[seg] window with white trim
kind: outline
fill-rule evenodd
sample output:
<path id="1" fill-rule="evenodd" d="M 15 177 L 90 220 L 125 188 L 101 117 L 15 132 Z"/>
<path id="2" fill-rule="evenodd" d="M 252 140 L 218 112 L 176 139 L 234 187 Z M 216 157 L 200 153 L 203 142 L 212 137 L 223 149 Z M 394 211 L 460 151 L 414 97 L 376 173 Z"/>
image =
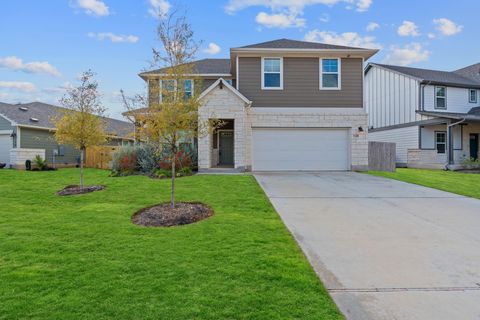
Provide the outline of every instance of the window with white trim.
<path id="1" fill-rule="evenodd" d="M 320 60 L 320 89 L 331 90 L 340 89 L 341 85 L 341 77 L 340 68 L 341 60 L 338 58 L 324 58 Z"/>
<path id="2" fill-rule="evenodd" d="M 435 109 L 445 109 L 447 108 L 446 97 L 446 87 L 442 86 L 435 86 Z"/>
<path id="3" fill-rule="evenodd" d="M 436 131 L 435 134 L 435 144 L 437 152 L 437 153 L 441 154 L 445 154 L 446 153 L 446 149 L 447 135 L 446 131 Z"/>
<path id="4" fill-rule="evenodd" d="M 184 94 L 184 99 L 186 100 L 190 99 L 193 95 L 193 89 L 194 85 L 193 84 L 193 80 L 189 79 L 185 79 L 187 80 L 184 80 L 184 84 L 183 88 Z"/>
<path id="5" fill-rule="evenodd" d="M 279 90 L 283 89 L 283 58 L 262 58 L 262 89 L 275 89 Z"/>
<path id="6" fill-rule="evenodd" d="M 164 101 L 165 98 L 177 89 L 177 84 L 176 80 L 168 79 L 170 80 L 166 79 L 165 80 L 161 80 L 160 85 L 160 102 Z M 179 89 L 183 90 L 184 94 L 184 99 L 187 100 L 191 98 L 193 96 L 194 92 L 194 81 L 191 79 L 185 79 L 183 82 L 183 87 Z"/>
<path id="7" fill-rule="evenodd" d="M 477 103 L 477 90 L 475 89 L 469 89 L 469 103 Z"/>

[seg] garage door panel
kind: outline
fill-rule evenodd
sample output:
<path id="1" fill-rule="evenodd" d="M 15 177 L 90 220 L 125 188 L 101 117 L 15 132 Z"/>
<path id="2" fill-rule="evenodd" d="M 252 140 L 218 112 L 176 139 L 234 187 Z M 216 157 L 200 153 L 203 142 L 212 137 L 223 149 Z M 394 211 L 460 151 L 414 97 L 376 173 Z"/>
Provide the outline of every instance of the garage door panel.
<path id="1" fill-rule="evenodd" d="M 348 129 L 324 128 L 305 129 L 297 128 L 271 128 L 267 129 L 253 128 L 252 169 L 256 171 L 309 170 L 315 171 L 320 170 L 349 170 L 349 140 Z"/>

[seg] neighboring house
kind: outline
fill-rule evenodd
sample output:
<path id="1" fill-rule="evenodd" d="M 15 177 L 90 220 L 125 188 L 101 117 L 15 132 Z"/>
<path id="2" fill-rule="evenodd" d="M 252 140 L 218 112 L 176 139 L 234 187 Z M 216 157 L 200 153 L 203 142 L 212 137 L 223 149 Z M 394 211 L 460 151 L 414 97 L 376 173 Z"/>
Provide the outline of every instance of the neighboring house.
<path id="1" fill-rule="evenodd" d="M 397 149 L 397 166 L 403 166 L 423 168 L 448 168 L 453 169 L 460 168 L 466 159 L 477 159 L 479 155 L 480 113 L 480 63 L 452 72 L 440 71 L 371 63 L 365 68 L 365 85 L 366 109 L 369 116 L 369 141 L 395 142 Z"/>
<path id="2" fill-rule="evenodd" d="M 7 163 L 8 166 L 16 168 L 23 168 L 26 160 L 32 160 L 37 154 L 44 158 L 50 165 L 54 163 L 58 166 L 73 166 L 79 163 L 80 151 L 69 145 L 59 145 L 54 138 L 54 133 L 55 129 L 51 119 L 54 115 L 59 115 L 63 108 L 38 102 L 23 104 L 13 104 L 0 103 L 0 163 Z M 133 142 L 133 125 L 126 122 L 109 118 L 105 118 L 107 129 L 107 133 L 109 134 L 108 145 L 121 145 Z"/>
<path id="3" fill-rule="evenodd" d="M 230 49 L 230 59 L 205 59 L 192 63 L 196 71 L 192 76 L 203 80 L 201 85 L 192 81 L 185 86 L 193 92 L 200 90 L 201 106 L 199 112 L 200 119 L 222 119 L 226 125 L 211 134 L 198 139 L 199 169 L 204 170 L 220 167 L 228 167 L 243 171 L 302 170 L 366 170 L 368 165 L 367 118 L 363 103 L 363 63 L 378 51 L 374 50 L 283 39 Z M 162 85 L 166 79 L 166 68 L 139 74 L 149 85 L 149 100 L 157 102 L 161 100 L 154 88 Z"/>

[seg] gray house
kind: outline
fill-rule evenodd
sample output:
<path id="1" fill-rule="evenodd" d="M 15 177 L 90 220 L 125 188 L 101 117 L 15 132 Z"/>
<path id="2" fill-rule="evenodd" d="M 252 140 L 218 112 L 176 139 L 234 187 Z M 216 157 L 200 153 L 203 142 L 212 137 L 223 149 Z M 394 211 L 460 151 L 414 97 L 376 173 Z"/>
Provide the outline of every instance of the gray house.
<path id="1" fill-rule="evenodd" d="M 193 63 L 195 71 L 191 78 L 202 79 L 201 84 L 193 80 L 185 80 L 185 94 L 198 93 L 201 101 L 199 116 L 202 120 L 219 119 L 224 120 L 225 126 L 207 136 L 198 138 L 199 170 L 229 167 L 239 171 L 318 170 L 362 170 L 368 167 L 367 118 L 363 102 L 363 63 L 375 54 L 375 50 L 283 39 L 229 49 L 231 56 L 227 59 L 212 59 L 200 60 Z M 162 101 L 161 91 L 165 88 L 174 88 L 164 68 L 139 74 L 148 84 L 150 101 L 157 103 Z"/>
<path id="2" fill-rule="evenodd" d="M 69 145 L 59 145 L 54 138 L 55 127 L 51 121 L 52 116 L 58 115 L 62 108 L 48 104 L 37 102 L 23 104 L 13 104 L 0 103 L 0 163 L 6 163 L 8 167 L 19 168 L 23 167 L 26 160 L 31 160 L 38 154 L 50 164 L 54 163 L 58 166 L 76 166 L 79 162 L 80 151 Z M 108 139 L 108 145 L 121 145 L 133 142 L 133 125 L 127 122 L 122 121 L 109 118 L 104 118 L 107 127 Z"/>
<path id="3" fill-rule="evenodd" d="M 372 63 L 365 68 L 366 109 L 369 115 L 369 141 L 395 142 L 397 147 L 397 165 L 421 168 L 462 168 L 467 159 L 478 159 L 479 155 L 480 117 L 480 64 L 476 64 L 454 71 L 442 71 Z"/>

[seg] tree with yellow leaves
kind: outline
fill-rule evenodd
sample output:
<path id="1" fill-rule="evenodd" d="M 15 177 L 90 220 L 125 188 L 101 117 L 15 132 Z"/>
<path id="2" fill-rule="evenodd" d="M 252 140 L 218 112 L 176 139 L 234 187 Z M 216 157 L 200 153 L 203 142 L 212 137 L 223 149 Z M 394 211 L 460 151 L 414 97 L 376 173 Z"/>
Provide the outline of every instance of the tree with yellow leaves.
<path id="1" fill-rule="evenodd" d="M 130 99 L 123 96 L 124 103 L 129 116 L 134 118 L 137 124 L 142 124 L 138 127 L 138 132 L 142 139 L 157 145 L 159 150 L 168 151 L 171 165 L 171 207 L 175 208 L 175 185 L 177 156 L 179 149 L 179 143 L 183 141 L 193 141 L 193 138 L 206 134 L 219 125 L 221 121 L 210 121 L 203 122 L 199 120 L 198 112 L 200 107 L 200 102 L 198 98 L 200 90 L 192 90 L 193 86 L 201 88 L 201 80 L 193 76 L 196 72 L 192 63 L 199 46 L 194 40 L 191 26 L 187 21 L 185 16 L 176 16 L 176 12 L 159 18 L 159 24 L 157 28 L 157 34 L 162 46 L 161 52 L 154 49 L 154 64 L 163 67 L 162 76 L 157 86 L 150 85 L 150 97 L 158 97 L 158 99 L 150 99 L 140 95 Z"/>
<path id="2" fill-rule="evenodd" d="M 56 129 L 54 136 L 56 140 L 59 144 L 70 144 L 80 150 L 80 188 L 83 189 L 84 185 L 84 161 L 86 148 L 100 145 L 106 142 L 105 124 L 103 116 L 106 111 L 100 100 L 100 95 L 98 91 L 98 83 L 94 78 L 94 74 L 90 69 L 80 75 L 79 84 L 77 87 L 68 88 L 66 93 L 60 101 L 64 108 L 63 112 L 52 119 L 55 125 Z"/>

